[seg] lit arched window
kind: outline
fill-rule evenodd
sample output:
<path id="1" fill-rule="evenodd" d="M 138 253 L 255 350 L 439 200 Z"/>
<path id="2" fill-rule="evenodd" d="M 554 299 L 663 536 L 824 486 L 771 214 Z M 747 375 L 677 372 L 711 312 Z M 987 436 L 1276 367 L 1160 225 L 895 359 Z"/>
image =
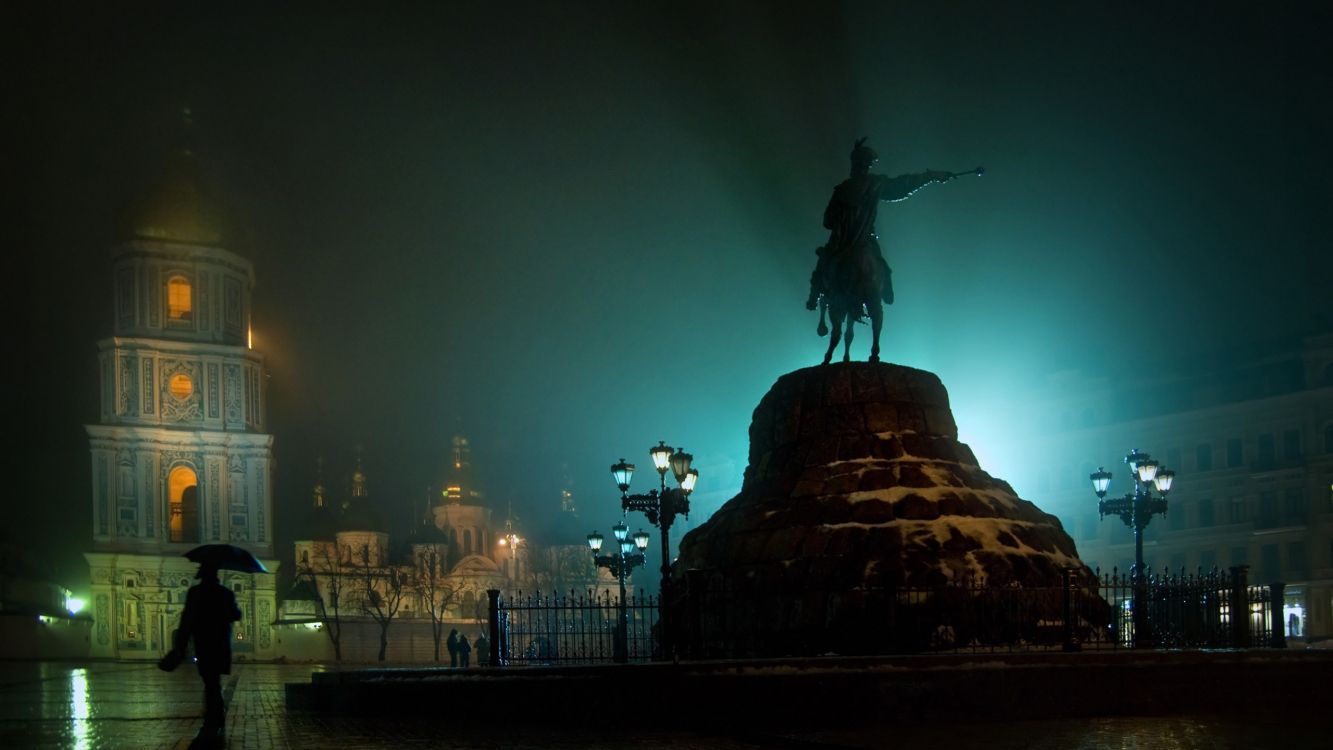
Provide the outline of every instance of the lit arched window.
<path id="1" fill-rule="evenodd" d="M 185 276 L 177 275 L 171 277 L 167 283 L 168 320 L 175 321 L 190 321 L 192 316 L 192 286 Z"/>
<path id="2" fill-rule="evenodd" d="M 168 489 L 170 540 L 174 542 L 199 542 L 198 521 L 198 500 L 197 477 L 191 467 L 179 466 L 171 470 L 168 479 Z"/>

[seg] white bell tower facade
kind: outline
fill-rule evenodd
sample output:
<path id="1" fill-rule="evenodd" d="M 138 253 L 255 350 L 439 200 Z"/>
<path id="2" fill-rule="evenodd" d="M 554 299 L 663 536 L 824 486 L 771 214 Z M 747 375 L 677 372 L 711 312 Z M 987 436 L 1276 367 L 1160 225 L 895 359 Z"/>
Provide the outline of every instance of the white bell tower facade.
<path id="1" fill-rule="evenodd" d="M 251 295 L 255 278 L 251 262 L 221 247 L 221 238 L 203 211 L 192 181 L 170 184 L 155 209 L 112 254 L 114 296 L 112 336 L 98 342 L 101 390 L 99 423 L 85 426 L 92 448 L 93 548 L 85 554 L 90 570 L 93 629 L 90 654 L 95 657 L 156 659 L 167 652 L 197 566 L 181 555 L 201 544 L 226 543 L 246 548 L 262 560 L 271 574 L 220 573 L 222 582 L 234 591 L 244 617 L 235 626 L 234 660 L 274 658 L 275 576 L 278 564 L 273 558 L 272 436 L 266 433 L 263 358 L 250 347 Z M 191 153 L 174 155 L 193 167 Z"/>

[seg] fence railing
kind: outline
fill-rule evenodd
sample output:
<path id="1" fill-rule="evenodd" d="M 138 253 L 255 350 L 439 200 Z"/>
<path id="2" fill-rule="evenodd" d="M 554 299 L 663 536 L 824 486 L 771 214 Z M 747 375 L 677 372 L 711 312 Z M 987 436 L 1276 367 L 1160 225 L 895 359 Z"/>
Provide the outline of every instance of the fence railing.
<path id="1" fill-rule="evenodd" d="M 1068 570 L 1062 585 L 1041 587 L 995 586 L 973 579 L 935 588 L 869 588 L 834 591 L 777 591 L 739 585 L 708 571 L 691 570 L 670 605 L 672 657 L 692 659 L 947 652 L 999 652 L 1149 648 L 1213 648 L 1286 647 L 1282 616 L 1283 584 L 1250 586 L 1245 565 L 1233 569 L 1192 572 L 1147 572 L 1140 578 L 1118 571 L 1089 577 Z M 505 597 L 493 590 L 491 602 L 492 647 L 502 665 L 571 664 L 613 662 L 621 606 L 615 596 L 593 592 Z M 628 661 L 662 659 L 659 601 L 655 596 L 630 596 L 624 604 Z"/>
<path id="2" fill-rule="evenodd" d="M 532 593 L 501 597 L 496 591 L 492 599 L 493 644 L 499 664 L 512 666 L 603 663 L 615 661 L 617 632 L 621 619 L 620 600 L 609 593 L 588 590 L 554 594 Z M 629 595 L 624 602 L 625 641 L 628 661 L 649 661 L 658 654 L 656 629 L 661 609 L 657 596 Z"/>

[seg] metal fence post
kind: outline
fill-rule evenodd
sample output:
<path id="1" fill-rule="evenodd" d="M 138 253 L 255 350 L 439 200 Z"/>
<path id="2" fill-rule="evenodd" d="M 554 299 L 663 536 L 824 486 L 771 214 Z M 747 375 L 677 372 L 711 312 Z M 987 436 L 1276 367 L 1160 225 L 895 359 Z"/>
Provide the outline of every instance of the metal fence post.
<path id="1" fill-rule="evenodd" d="M 1232 586 L 1231 587 L 1229 608 L 1231 631 L 1231 647 L 1236 648 L 1248 648 L 1250 644 L 1249 619 L 1248 581 L 1247 579 L 1248 565 L 1238 565 L 1230 568 Z"/>
<path id="2" fill-rule="evenodd" d="M 1079 651 L 1081 647 L 1075 635 L 1074 622 L 1075 610 L 1073 602 L 1075 591 L 1074 575 L 1075 569 L 1065 568 L 1061 570 L 1062 580 L 1063 616 L 1063 640 L 1062 651 L 1071 652 Z"/>
<path id="3" fill-rule="evenodd" d="M 489 649 L 489 663 L 492 668 L 497 668 L 503 665 L 500 658 L 501 651 L 500 634 L 499 602 L 500 589 L 488 589 Z"/>
<path id="4" fill-rule="evenodd" d="M 1270 644 L 1272 648 L 1286 649 L 1287 645 L 1286 636 L 1286 624 L 1284 616 L 1285 582 L 1276 582 L 1270 585 L 1269 608 L 1269 615 L 1271 624 L 1271 640 Z"/>

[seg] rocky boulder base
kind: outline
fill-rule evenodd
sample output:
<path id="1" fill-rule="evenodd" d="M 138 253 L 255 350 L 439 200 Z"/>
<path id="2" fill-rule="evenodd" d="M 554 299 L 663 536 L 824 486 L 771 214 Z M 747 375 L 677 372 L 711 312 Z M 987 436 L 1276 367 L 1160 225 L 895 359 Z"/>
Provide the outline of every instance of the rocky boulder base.
<path id="1" fill-rule="evenodd" d="M 886 363 L 845 363 L 803 369 L 782 376 L 756 408 L 750 429 L 750 454 L 742 489 L 703 525 L 684 536 L 673 576 L 690 579 L 697 597 L 700 580 L 735 604 L 727 618 L 733 628 L 746 619 L 754 629 L 805 632 L 805 637 L 842 642 L 838 622 L 865 622 L 868 607 L 888 608 L 903 589 L 929 589 L 966 582 L 998 587 L 1059 587 L 1064 569 L 1076 569 L 1076 578 L 1091 577 L 1058 519 L 1017 496 L 1008 484 L 983 472 L 969 447 L 959 442 L 946 391 L 936 374 Z M 874 648 L 863 643 L 842 652 Z M 963 615 L 936 615 L 948 621 Z"/>

